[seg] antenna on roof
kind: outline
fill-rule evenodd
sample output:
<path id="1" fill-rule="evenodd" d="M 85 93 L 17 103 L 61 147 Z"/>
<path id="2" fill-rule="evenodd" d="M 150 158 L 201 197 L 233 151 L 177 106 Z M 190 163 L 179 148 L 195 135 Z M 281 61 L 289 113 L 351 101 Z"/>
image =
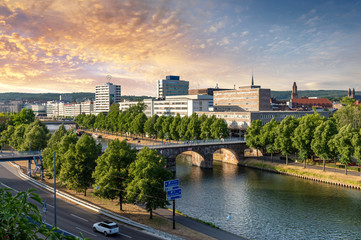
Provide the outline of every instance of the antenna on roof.
<path id="1" fill-rule="evenodd" d="M 111 75 L 107 75 L 106 78 L 108 80 L 107 84 L 108 82 L 109 84 L 112 77 Z"/>

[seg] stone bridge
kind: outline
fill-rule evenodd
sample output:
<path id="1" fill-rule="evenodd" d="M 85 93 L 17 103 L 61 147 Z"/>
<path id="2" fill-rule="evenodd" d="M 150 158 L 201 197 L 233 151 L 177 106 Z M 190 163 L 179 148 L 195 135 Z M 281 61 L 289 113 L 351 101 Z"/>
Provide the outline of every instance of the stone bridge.
<path id="1" fill-rule="evenodd" d="M 225 162 L 237 165 L 243 159 L 244 155 L 244 150 L 246 149 L 246 145 L 244 140 L 233 140 L 228 141 L 202 142 L 196 142 L 185 144 L 175 144 L 152 146 L 147 146 L 152 149 L 156 149 L 159 153 L 167 159 L 167 168 L 175 173 L 176 169 L 176 157 L 181 154 L 187 152 L 192 156 L 192 165 L 197 166 L 204 168 L 213 168 L 213 154 L 218 150 L 222 150 L 223 156 L 223 162 Z"/>

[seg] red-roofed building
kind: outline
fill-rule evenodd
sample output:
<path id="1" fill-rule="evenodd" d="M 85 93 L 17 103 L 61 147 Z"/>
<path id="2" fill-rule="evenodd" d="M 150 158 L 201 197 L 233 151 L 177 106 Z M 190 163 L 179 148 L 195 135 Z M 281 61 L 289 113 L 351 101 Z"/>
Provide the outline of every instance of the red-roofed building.
<path id="1" fill-rule="evenodd" d="M 295 99 L 295 98 L 290 100 L 290 107 L 293 109 L 312 110 L 313 105 L 314 106 L 318 108 L 328 108 L 328 109 L 332 108 L 333 105 L 332 104 L 327 98 L 299 98 Z"/>

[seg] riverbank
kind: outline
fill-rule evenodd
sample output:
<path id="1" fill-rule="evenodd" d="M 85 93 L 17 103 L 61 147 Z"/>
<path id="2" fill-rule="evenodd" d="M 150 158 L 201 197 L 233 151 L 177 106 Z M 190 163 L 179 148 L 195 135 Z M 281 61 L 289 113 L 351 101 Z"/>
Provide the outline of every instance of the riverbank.
<path id="1" fill-rule="evenodd" d="M 336 171 L 332 168 L 326 168 L 326 171 L 322 171 L 322 167 L 303 168 L 302 164 L 293 163 L 286 165 L 282 163 L 271 162 L 254 159 L 246 159 L 239 163 L 240 167 L 241 166 L 249 167 L 272 172 L 282 174 L 293 176 L 309 180 L 316 181 L 324 183 L 337 185 L 339 186 L 357 189 L 361 189 L 361 176 L 353 175 L 345 175 L 343 171 Z"/>

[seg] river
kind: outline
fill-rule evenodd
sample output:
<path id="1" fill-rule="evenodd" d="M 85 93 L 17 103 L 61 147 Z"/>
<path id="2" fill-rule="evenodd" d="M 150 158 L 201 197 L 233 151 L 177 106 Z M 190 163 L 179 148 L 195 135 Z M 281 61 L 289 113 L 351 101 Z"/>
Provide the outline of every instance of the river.
<path id="1" fill-rule="evenodd" d="M 182 198 L 176 201 L 176 208 L 185 214 L 212 223 L 225 230 L 249 239 L 361 239 L 361 191 L 337 186 L 305 180 L 289 176 L 281 175 L 214 161 L 214 169 L 204 169 L 190 165 L 191 161 L 184 156 L 177 159 L 176 177 L 180 179 L 180 185 L 182 189 Z M 106 142 L 101 140 L 104 149 Z M 233 218 L 228 220 L 229 214 Z"/>
<path id="2" fill-rule="evenodd" d="M 176 177 L 180 179 L 180 185 L 182 189 L 182 198 L 176 201 L 176 208 L 185 214 L 212 223 L 225 230 L 250 239 L 361 239 L 361 191 L 301 179 L 233 165 L 214 161 L 214 169 L 202 169 L 191 165 L 190 160 L 184 159 L 178 159 Z M 230 212 L 232 220 L 226 220 Z"/>

